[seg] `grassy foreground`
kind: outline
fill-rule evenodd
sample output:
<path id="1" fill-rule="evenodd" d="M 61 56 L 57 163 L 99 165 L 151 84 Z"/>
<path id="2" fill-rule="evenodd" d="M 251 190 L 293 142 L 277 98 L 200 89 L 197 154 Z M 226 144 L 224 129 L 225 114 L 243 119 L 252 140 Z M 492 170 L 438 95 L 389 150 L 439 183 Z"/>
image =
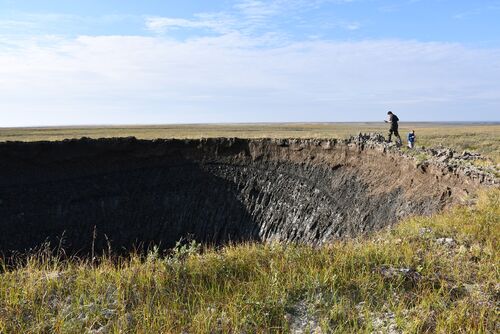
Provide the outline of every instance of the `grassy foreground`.
<path id="1" fill-rule="evenodd" d="M 65 260 L 42 252 L 30 257 L 27 263 L 13 268 L 0 264 L 0 333 L 273 333 L 292 332 L 303 327 L 312 332 L 357 333 L 361 332 L 404 333 L 432 332 L 447 333 L 493 333 L 499 330 L 498 307 L 500 292 L 499 268 L 500 206 L 500 190 L 491 190 L 481 195 L 474 207 L 461 207 L 430 217 L 416 217 L 403 222 L 391 230 L 382 231 L 365 238 L 335 242 L 323 248 L 276 244 L 269 245 L 249 244 L 213 249 L 202 249 L 193 244 L 176 248 L 172 253 L 163 256 L 154 250 L 145 256 L 133 255 L 128 259 L 112 259 L 105 254 L 96 261 L 75 259 Z"/>

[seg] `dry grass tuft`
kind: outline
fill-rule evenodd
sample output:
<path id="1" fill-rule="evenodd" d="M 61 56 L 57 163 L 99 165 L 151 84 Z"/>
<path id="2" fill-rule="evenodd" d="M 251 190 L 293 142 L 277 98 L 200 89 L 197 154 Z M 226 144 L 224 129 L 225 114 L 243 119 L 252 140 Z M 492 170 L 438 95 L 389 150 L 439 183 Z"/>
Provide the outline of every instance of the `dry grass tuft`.
<path id="1" fill-rule="evenodd" d="M 475 207 L 461 207 L 430 217 L 416 217 L 403 222 L 393 229 L 379 232 L 365 238 L 335 242 L 326 247 L 316 248 L 301 245 L 263 244 L 232 245 L 218 249 L 200 249 L 199 245 L 180 246 L 164 257 L 155 248 L 146 255 L 133 254 L 128 258 L 118 259 L 103 255 L 96 261 L 76 259 L 63 259 L 43 251 L 31 256 L 26 263 L 10 268 L 3 264 L 0 279 L 0 332 L 4 333 L 160 333 L 238 333 L 289 332 L 298 328 L 336 333 L 383 332 L 424 332 L 459 333 L 494 332 L 498 331 L 499 259 L 500 215 L 500 190 L 492 190 L 481 194 Z"/>

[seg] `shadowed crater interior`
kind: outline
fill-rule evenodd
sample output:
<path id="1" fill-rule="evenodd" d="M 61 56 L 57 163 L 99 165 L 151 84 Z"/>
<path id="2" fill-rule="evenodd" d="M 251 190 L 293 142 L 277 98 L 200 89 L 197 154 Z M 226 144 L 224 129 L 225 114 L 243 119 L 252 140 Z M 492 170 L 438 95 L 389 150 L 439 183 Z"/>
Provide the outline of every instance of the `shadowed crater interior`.
<path id="1" fill-rule="evenodd" d="M 429 214 L 459 200 L 475 184 L 437 168 L 417 168 L 415 162 L 395 156 L 387 152 L 344 141 L 329 140 L 217 139 L 191 140 L 137 140 L 133 138 L 91 140 L 87 139 L 29 143 L 13 142 L 0 144 L 0 252 L 25 251 L 49 240 L 54 246 L 64 234 L 64 248 L 73 253 L 89 252 L 95 232 L 95 247 L 97 251 L 107 248 L 107 239 L 115 250 L 128 250 L 135 246 L 156 244 L 168 249 L 183 237 L 190 237 L 200 242 L 219 244 L 249 240 L 300 242 L 318 245 L 336 238 L 354 236 L 390 225 L 406 215 Z"/>

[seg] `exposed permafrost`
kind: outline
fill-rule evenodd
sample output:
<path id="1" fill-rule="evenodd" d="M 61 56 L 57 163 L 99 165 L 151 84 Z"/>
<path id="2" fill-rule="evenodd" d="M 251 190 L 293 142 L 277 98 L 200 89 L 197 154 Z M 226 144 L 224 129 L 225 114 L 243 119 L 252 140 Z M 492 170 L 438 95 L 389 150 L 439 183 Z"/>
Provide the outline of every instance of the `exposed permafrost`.
<path id="1" fill-rule="evenodd" d="M 65 248 L 72 252 L 87 252 L 93 243 L 96 250 L 106 247 L 108 240 L 115 250 L 129 249 L 134 246 L 157 244 L 169 248 L 179 239 L 189 237 L 198 241 L 218 244 L 242 240 L 302 242 L 318 245 L 333 239 L 354 236 L 387 226 L 408 215 L 433 213 L 451 204 L 460 202 L 482 184 L 497 185 L 498 181 L 493 175 L 476 168 L 459 163 L 460 155 L 446 150 L 447 159 L 443 159 L 441 151 L 426 151 L 428 162 L 419 162 L 383 141 L 379 135 L 361 135 L 347 140 L 219 139 L 185 140 L 139 140 L 132 138 L 67 140 L 62 142 L 0 143 L 0 251 L 27 250 L 48 240 L 54 245 L 63 236 Z"/>

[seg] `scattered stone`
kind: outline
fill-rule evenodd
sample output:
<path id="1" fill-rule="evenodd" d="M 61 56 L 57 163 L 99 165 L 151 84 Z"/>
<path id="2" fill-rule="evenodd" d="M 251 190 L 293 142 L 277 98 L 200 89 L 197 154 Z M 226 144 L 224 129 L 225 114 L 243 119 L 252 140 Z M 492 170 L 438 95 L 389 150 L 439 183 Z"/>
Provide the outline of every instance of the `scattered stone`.
<path id="1" fill-rule="evenodd" d="M 416 160 L 418 168 L 425 172 L 430 165 L 441 165 L 446 174 L 456 174 L 468 177 L 479 181 L 479 183 L 489 185 L 495 185 L 500 183 L 497 176 L 499 172 L 497 167 L 492 166 L 488 167 L 480 167 L 471 164 L 471 160 L 488 160 L 479 153 L 465 151 L 461 154 L 449 148 L 442 148 L 436 149 L 432 148 L 418 147 L 413 149 L 407 153 L 399 149 L 395 143 L 388 143 L 382 135 L 377 133 L 369 133 L 361 134 L 352 137 L 345 141 L 346 144 L 355 143 L 362 149 L 367 147 L 385 152 L 395 153 L 407 158 L 417 159 L 414 156 L 428 156 L 424 165 L 421 161 Z"/>
<path id="2" fill-rule="evenodd" d="M 443 156 L 445 155 L 441 156 L 436 160 L 439 162 L 445 163 L 449 161 L 450 158 L 447 156 Z"/>
<path id="3" fill-rule="evenodd" d="M 355 306 L 359 314 L 359 319 L 364 323 L 372 327 L 372 333 L 383 334 L 398 334 L 403 332 L 397 327 L 394 313 L 390 311 L 384 312 L 369 312 L 368 314 L 371 320 L 368 324 L 365 316 L 365 312 L 362 311 L 366 302 L 361 302 Z"/>
<path id="4" fill-rule="evenodd" d="M 420 236 L 424 236 L 424 235 L 432 233 L 432 229 L 430 228 L 424 227 L 419 229 L 419 234 Z"/>
<path id="5" fill-rule="evenodd" d="M 436 238 L 436 243 L 442 245 L 449 247 L 455 246 L 456 244 L 455 240 L 452 238 L 438 238 L 437 240 Z"/>
<path id="6" fill-rule="evenodd" d="M 115 315 L 116 311 L 112 309 L 105 309 L 101 312 L 102 314 L 106 319 L 110 319 L 111 318 Z"/>
<path id="7" fill-rule="evenodd" d="M 392 312 L 386 312 L 377 316 L 372 313 L 372 317 L 374 316 L 376 317 L 372 320 L 373 332 L 371 333 L 384 334 L 396 334 L 403 333 L 397 327 L 395 320 L 395 314 Z"/>
<path id="8" fill-rule="evenodd" d="M 293 313 L 288 313 L 284 316 L 289 324 L 290 333 L 295 334 L 311 333 L 312 334 L 319 334 L 323 333 L 318 320 L 308 312 L 307 305 L 305 301 L 301 301 L 295 305 Z"/>
<path id="9" fill-rule="evenodd" d="M 384 278 L 389 279 L 400 278 L 404 278 L 404 279 L 412 282 L 416 282 L 420 280 L 421 279 L 421 275 L 415 270 L 411 268 L 398 268 L 383 266 L 377 270 Z"/>

